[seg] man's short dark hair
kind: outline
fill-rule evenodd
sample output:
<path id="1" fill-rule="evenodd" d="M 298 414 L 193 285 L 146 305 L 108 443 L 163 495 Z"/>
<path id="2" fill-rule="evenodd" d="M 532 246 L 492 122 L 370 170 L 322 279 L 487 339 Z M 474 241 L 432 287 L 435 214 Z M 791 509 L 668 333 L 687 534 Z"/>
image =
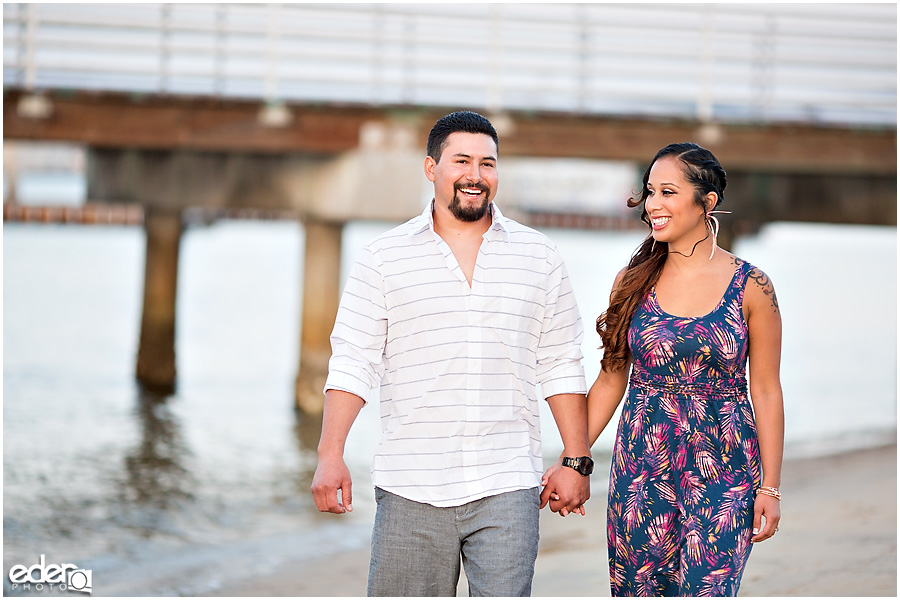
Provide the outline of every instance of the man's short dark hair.
<path id="1" fill-rule="evenodd" d="M 490 136 L 493 140 L 499 153 L 499 141 L 497 132 L 488 119 L 477 113 L 470 111 L 459 111 L 448 114 L 437 121 L 429 134 L 427 144 L 427 155 L 432 157 L 438 163 L 449 135 L 456 132 L 483 134 Z"/>

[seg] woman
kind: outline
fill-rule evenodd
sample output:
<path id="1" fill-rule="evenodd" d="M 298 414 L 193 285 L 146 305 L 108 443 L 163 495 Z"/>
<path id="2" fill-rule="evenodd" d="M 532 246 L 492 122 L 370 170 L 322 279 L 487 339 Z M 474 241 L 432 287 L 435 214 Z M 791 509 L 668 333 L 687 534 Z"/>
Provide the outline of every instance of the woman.
<path id="1" fill-rule="evenodd" d="M 713 154 L 693 143 L 671 144 L 658 152 L 644 175 L 640 197 L 628 200 L 631 207 L 643 205 L 641 217 L 652 231 L 614 281 L 609 308 L 596 320 L 604 351 L 600 374 L 588 393 L 589 440 L 592 445 L 608 423 L 628 388 L 615 443 L 610 479 L 607 528 L 612 595 L 669 596 L 736 595 L 751 544 L 773 536 L 780 520 L 780 478 L 783 444 L 783 402 L 779 374 L 781 337 L 781 317 L 774 289 L 766 273 L 716 246 L 718 227 L 714 209 L 722 202 L 727 176 Z M 744 371 L 749 356 L 751 408 Z"/>

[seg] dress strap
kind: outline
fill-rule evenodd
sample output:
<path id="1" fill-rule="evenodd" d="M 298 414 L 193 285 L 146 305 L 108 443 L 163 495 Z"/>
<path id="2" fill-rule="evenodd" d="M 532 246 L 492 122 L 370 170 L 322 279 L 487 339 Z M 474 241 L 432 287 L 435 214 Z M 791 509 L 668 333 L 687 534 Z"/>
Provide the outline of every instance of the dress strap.
<path id="1" fill-rule="evenodd" d="M 737 272 L 733 278 L 732 285 L 727 295 L 732 296 L 739 307 L 743 307 L 743 299 L 747 281 L 750 273 L 755 267 L 749 262 L 737 259 L 741 261 L 737 268 Z"/>

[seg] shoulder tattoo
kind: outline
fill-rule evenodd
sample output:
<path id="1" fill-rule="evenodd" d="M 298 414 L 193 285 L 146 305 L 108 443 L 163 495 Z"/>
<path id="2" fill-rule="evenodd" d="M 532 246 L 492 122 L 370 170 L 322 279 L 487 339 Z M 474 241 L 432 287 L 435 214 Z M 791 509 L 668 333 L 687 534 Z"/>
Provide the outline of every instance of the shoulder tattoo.
<path id="1" fill-rule="evenodd" d="M 763 294 L 769 298 L 774 312 L 779 313 L 779 307 L 777 297 L 772 283 L 769 277 L 763 272 L 757 268 L 753 268 L 749 273 L 748 278 L 754 281 L 758 287 L 762 290 Z"/>

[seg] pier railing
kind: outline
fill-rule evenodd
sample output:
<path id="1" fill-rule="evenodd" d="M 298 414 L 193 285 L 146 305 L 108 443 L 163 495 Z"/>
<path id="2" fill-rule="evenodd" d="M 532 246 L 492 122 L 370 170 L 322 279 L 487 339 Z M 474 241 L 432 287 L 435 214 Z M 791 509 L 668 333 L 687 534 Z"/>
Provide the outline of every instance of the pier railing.
<path id="1" fill-rule="evenodd" d="M 259 99 L 276 106 L 283 102 L 344 102 L 380 105 L 464 106 L 489 110 L 526 110 L 672 117 L 731 122 L 792 122 L 867 125 L 896 125 L 896 4 L 482 4 L 121 4 L 4 4 L 4 86 L 29 90 L 72 89 Z"/>

